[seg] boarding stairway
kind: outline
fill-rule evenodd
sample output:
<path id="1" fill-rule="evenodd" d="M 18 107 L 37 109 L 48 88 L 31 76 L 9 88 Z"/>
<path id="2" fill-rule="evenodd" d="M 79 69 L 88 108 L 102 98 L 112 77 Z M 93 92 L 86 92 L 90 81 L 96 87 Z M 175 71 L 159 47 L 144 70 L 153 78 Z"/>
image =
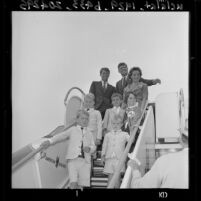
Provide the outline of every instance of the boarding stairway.
<path id="1" fill-rule="evenodd" d="M 107 175 L 103 174 L 103 171 L 104 167 L 102 163 L 101 162 L 101 150 L 97 151 L 97 158 L 93 160 L 93 164 L 91 174 L 91 188 L 106 188 L 107 186 L 107 184 L 108 180 Z"/>
<path id="2" fill-rule="evenodd" d="M 114 188 L 116 180 L 120 173 L 123 164 L 125 164 L 128 158 L 138 158 L 141 163 L 141 175 L 145 174 L 150 169 L 154 162 L 163 152 L 176 151 L 181 149 L 181 146 L 178 142 L 178 129 L 182 127 L 184 123 L 184 101 L 183 92 L 181 89 L 180 92 L 161 94 L 157 97 L 155 103 L 147 103 L 142 115 L 135 129 L 130 133 L 131 137 L 120 160 L 116 171 L 108 187 L 107 186 L 107 176 L 103 174 L 103 166 L 101 163 L 101 150 L 98 150 L 97 155 L 97 159 L 94 159 L 91 174 L 91 184 L 90 188 Z M 40 145 L 45 140 L 66 130 L 75 125 L 74 119 L 75 119 L 77 111 L 82 107 L 83 97 L 75 96 L 68 97 L 72 90 L 77 89 L 84 97 L 84 92 L 77 87 L 73 87 L 68 92 L 65 98 L 64 103 L 66 108 L 64 124 L 59 126 L 51 132 L 43 137 L 31 143 L 12 154 L 12 188 L 68 188 L 69 184 L 68 172 L 65 160 L 65 152 L 68 145 L 68 140 L 43 149 Z M 131 170 L 128 166 L 122 178 L 122 180 L 120 188 L 130 188 L 131 176 Z M 137 139 L 135 139 L 135 145 L 132 150 L 131 147 L 134 141 L 134 133 L 139 132 Z"/>
<path id="3" fill-rule="evenodd" d="M 101 162 L 101 150 L 98 150 L 97 153 L 97 158 L 94 160 L 93 161 L 91 176 L 91 188 L 107 188 L 108 182 L 107 174 L 106 176 L 103 172 L 104 166 Z M 132 150 L 134 147 L 134 143 L 131 143 L 132 147 L 129 149 L 129 153 L 130 153 L 134 150 Z M 144 121 L 144 118 L 142 118 L 140 122 L 140 125 L 142 125 Z M 120 177 L 121 181 L 122 181 L 124 174 L 121 173 Z M 139 133 L 139 129 L 137 129 L 136 132 L 138 131 Z M 126 159 L 127 161 L 127 156 Z"/>

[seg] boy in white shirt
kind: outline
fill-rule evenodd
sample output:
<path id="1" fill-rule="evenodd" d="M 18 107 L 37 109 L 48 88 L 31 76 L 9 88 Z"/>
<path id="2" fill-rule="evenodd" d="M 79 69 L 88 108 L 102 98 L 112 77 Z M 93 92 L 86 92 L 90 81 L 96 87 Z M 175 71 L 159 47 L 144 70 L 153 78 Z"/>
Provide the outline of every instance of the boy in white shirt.
<path id="1" fill-rule="evenodd" d="M 112 130 L 112 127 L 111 122 L 114 116 L 116 115 L 120 115 L 122 118 L 123 119 L 125 112 L 126 111 L 121 108 L 122 99 L 122 95 L 118 93 L 113 93 L 111 98 L 112 102 L 113 108 L 107 109 L 105 115 L 103 122 L 103 134 L 104 134 Z"/>
<path id="2" fill-rule="evenodd" d="M 102 158 L 102 163 L 105 163 L 103 172 L 108 175 L 108 186 L 114 174 L 120 159 L 125 149 L 125 146 L 128 141 L 130 136 L 129 137 L 128 133 L 121 131 L 122 122 L 122 117 L 119 115 L 115 115 L 112 120 L 111 125 L 112 123 L 112 130 L 105 135 L 103 144 L 102 149 L 102 154 L 101 152 Z M 120 185 L 120 175 L 115 186 L 117 189 Z M 126 171 L 125 170 L 125 166 L 124 166 L 121 171 L 122 172 Z"/>
<path id="3" fill-rule="evenodd" d="M 93 94 L 91 93 L 87 94 L 86 94 L 84 98 L 84 103 L 83 105 L 85 110 L 88 111 L 89 115 L 89 122 L 87 127 L 88 127 L 91 132 L 92 132 L 95 145 L 100 145 L 102 137 L 102 120 L 101 113 L 97 110 L 94 109 L 94 105 L 95 101 L 94 100 L 95 98 Z"/>
<path id="4" fill-rule="evenodd" d="M 54 136 L 41 144 L 41 146 L 45 147 L 49 145 L 55 144 L 64 140 L 69 139 L 69 142 L 67 150 L 66 159 L 68 170 L 70 182 L 70 189 L 75 189 L 85 187 L 89 187 L 90 185 L 91 162 L 91 154 L 93 154 L 96 149 L 91 131 L 87 128 L 87 127 L 89 120 L 89 114 L 87 111 L 83 110 L 78 110 L 76 121 L 77 125 L 72 127 L 69 129 L 58 134 L 59 135 Z"/>

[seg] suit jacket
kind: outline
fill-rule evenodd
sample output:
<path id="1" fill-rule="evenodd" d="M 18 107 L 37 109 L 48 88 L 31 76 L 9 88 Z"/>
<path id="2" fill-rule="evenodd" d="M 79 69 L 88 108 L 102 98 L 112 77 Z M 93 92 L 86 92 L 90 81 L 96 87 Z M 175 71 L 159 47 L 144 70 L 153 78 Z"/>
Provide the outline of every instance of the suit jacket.
<path id="1" fill-rule="evenodd" d="M 111 108 L 107 109 L 104 117 L 103 124 L 103 128 L 105 128 L 109 131 L 113 130 L 112 129 L 112 127 L 111 122 L 113 118 L 115 115 L 116 114 L 118 114 L 122 117 L 122 119 L 124 118 L 125 110 L 123 110 L 123 109 L 119 107 L 119 109 L 118 113 L 117 113 L 116 108 L 112 107 L 114 108 Z"/>
<path id="2" fill-rule="evenodd" d="M 81 152 L 81 144 L 83 141 L 83 146 L 87 146 L 90 147 L 90 152 L 88 153 L 84 152 L 84 154 L 86 162 L 90 163 L 91 161 L 91 154 L 96 150 L 96 146 L 95 146 L 92 134 L 87 127 L 83 129 L 83 135 L 82 132 L 81 127 L 77 125 L 78 126 L 74 126 L 67 130 L 49 139 L 50 142 L 53 143 L 65 140 L 65 139 L 69 139 L 69 143 L 67 148 L 66 159 L 73 159 L 78 157 L 78 156 Z"/>
<path id="3" fill-rule="evenodd" d="M 116 84 L 116 92 L 121 94 L 122 95 L 123 95 L 124 89 L 127 85 L 128 84 L 128 80 L 126 76 L 125 82 L 123 84 L 123 78 L 119 80 Z M 147 84 L 147 86 L 152 86 L 153 84 L 153 80 L 150 80 L 142 78 L 141 77 L 140 82 L 146 83 L 144 84 Z"/>
<path id="4" fill-rule="evenodd" d="M 94 94 L 95 98 L 95 109 L 99 110 L 101 112 L 105 111 L 107 109 L 112 107 L 111 101 L 111 97 L 114 92 L 116 92 L 116 91 L 115 87 L 114 87 L 108 83 L 106 91 L 104 93 L 104 90 L 102 86 L 102 82 L 100 81 L 93 81 L 90 87 L 90 88 L 89 92 Z"/>
<path id="5" fill-rule="evenodd" d="M 116 83 L 116 90 L 118 94 L 119 92 L 122 96 L 123 94 L 124 89 L 127 85 L 128 84 L 127 80 L 127 76 L 124 83 L 123 82 L 123 78 Z"/>

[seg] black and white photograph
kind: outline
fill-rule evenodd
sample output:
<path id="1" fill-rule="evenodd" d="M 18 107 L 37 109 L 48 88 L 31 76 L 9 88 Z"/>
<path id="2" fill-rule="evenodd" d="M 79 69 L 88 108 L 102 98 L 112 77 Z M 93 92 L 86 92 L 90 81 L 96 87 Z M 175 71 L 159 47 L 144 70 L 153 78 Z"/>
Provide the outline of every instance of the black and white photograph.
<path id="1" fill-rule="evenodd" d="M 93 189 L 97 188 L 106 189 L 139 189 L 159 188 L 178 189 L 189 189 L 188 129 L 189 89 L 189 12 L 44 12 L 34 12 L 12 11 L 12 188 L 51 189 Z"/>

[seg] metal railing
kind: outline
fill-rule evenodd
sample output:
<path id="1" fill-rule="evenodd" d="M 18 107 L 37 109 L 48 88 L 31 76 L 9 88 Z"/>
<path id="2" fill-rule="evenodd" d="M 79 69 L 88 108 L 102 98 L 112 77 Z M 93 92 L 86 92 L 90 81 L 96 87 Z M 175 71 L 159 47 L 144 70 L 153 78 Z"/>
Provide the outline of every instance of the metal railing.
<path id="1" fill-rule="evenodd" d="M 42 147 L 40 147 L 32 151 L 18 161 L 14 164 L 12 166 L 12 173 L 16 170 L 23 165 L 32 158 L 38 153 L 42 151 L 44 148 Z M 64 128 L 64 130 L 59 132 L 59 133 L 64 131 L 70 128 L 76 124 L 74 123 L 68 126 L 69 127 Z M 16 161 L 15 157 L 14 159 L 13 157 L 12 160 Z M 32 144 L 28 145 L 26 146 L 32 146 L 30 145 Z M 48 148 L 47 146 L 46 150 Z M 19 152 L 21 150 L 20 148 Z M 14 152 L 13 156 L 15 154 Z M 20 158 L 19 155 L 18 157 Z M 24 149 L 23 147 L 22 149 Z"/>
<path id="2" fill-rule="evenodd" d="M 185 126 L 187 126 L 186 123 L 187 125 L 185 114 L 185 108 L 184 95 L 182 87 L 179 92 L 179 96 L 178 100 L 179 104 L 178 102 L 179 106 L 179 129 L 180 131 L 185 129 Z"/>
<path id="3" fill-rule="evenodd" d="M 66 102 L 71 91 L 75 89 L 76 89 L 81 92 L 84 97 L 85 94 L 83 90 L 82 90 L 78 87 L 71 87 L 73 88 L 69 89 L 64 99 L 64 105 L 66 105 Z"/>
<path id="4" fill-rule="evenodd" d="M 146 117 L 144 121 L 143 126 L 141 130 L 140 134 L 138 138 L 134 149 L 130 157 L 131 157 L 131 159 L 137 158 L 138 153 L 139 155 L 140 145 L 141 147 L 142 140 L 145 136 L 144 137 L 145 131 L 144 133 L 145 129 L 146 125 L 147 127 L 147 122 L 150 117 L 151 114 L 153 114 L 153 110 L 152 106 L 149 106 L 149 109 L 148 109 Z M 129 184 L 131 180 L 131 170 L 130 166 L 128 166 L 124 175 L 124 177 L 121 184 L 120 188 L 128 188 Z"/>
<path id="5" fill-rule="evenodd" d="M 130 138 L 122 155 L 120 159 L 115 172 L 107 188 L 114 188 L 118 178 L 120 174 L 120 172 L 123 166 L 124 165 L 128 155 L 128 153 L 133 142 L 137 131 L 141 122 L 142 118 L 144 117 L 145 113 L 148 103 L 147 101 L 144 108 L 144 109 L 140 118 L 137 123 L 135 127 L 131 132 L 130 134 Z"/>
<path id="6" fill-rule="evenodd" d="M 42 151 L 43 149 L 43 147 L 38 147 L 40 148 L 34 149 L 32 148 L 31 144 L 29 144 L 12 154 L 12 161 L 14 161 L 12 165 L 12 173 L 28 161 L 38 153 Z M 58 128 L 59 131 L 57 133 L 57 128 L 49 134 L 41 138 L 49 138 L 56 134 L 60 133 L 70 128 L 76 124 L 74 123 L 73 123 L 68 126 L 63 128 L 61 126 L 59 127 Z M 65 106 L 66 104 L 66 102 L 71 91 L 75 89 L 79 90 L 82 94 L 82 95 L 86 95 L 85 94 L 80 88 L 76 87 L 71 87 L 73 88 L 69 89 L 66 95 L 64 101 Z M 31 152 L 27 153 L 25 153 L 25 151 L 27 152 L 27 148 L 29 148 Z"/>

